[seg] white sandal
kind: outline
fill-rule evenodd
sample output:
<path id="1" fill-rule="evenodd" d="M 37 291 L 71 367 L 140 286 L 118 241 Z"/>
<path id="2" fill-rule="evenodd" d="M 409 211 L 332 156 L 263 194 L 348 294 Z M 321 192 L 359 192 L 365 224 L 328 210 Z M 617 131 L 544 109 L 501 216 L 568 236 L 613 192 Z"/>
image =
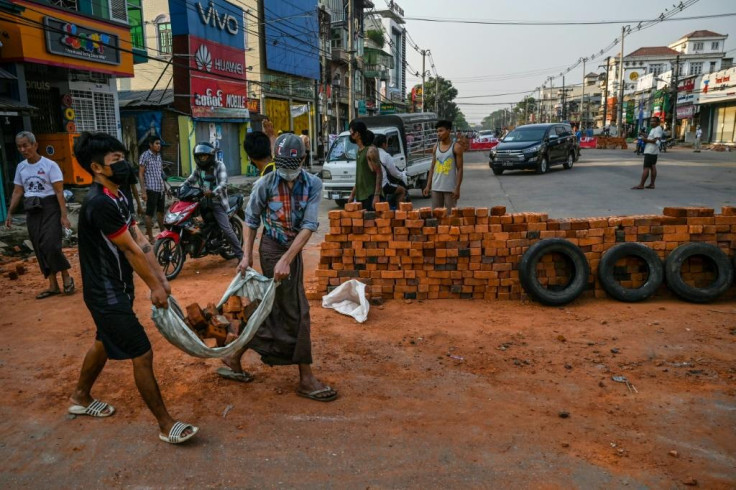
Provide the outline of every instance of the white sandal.
<path id="1" fill-rule="evenodd" d="M 68 408 L 68 413 L 76 415 L 87 415 L 95 417 L 107 417 L 112 415 L 115 411 L 113 406 L 95 399 L 86 407 L 79 405 L 73 405 Z M 106 412 L 107 408 L 110 410 Z"/>
<path id="2" fill-rule="evenodd" d="M 177 421 L 172 427 L 167 437 L 163 434 L 159 434 L 159 437 L 162 441 L 173 444 L 179 444 L 184 442 L 190 439 L 197 434 L 199 428 L 195 426 L 189 424 L 185 424 Z M 189 428 L 193 429 L 191 433 L 185 436 L 182 436 L 182 433 Z"/>

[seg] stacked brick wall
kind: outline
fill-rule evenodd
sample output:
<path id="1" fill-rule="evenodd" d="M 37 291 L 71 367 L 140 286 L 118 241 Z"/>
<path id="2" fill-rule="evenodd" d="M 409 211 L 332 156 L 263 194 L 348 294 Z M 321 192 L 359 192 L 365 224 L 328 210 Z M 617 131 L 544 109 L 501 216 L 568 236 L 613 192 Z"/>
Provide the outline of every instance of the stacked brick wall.
<path id="1" fill-rule="evenodd" d="M 480 298 L 487 299 L 519 299 L 524 294 L 519 281 L 519 261 L 529 246 L 542 239 L 563 238 L 575 244 L 584 252 L 591 269 L 586 295 L 606 296 L 597 279 L 597 270 L 602 254 L 611 247 L 621 242 L 642 242 L 654 249 L 662 259 L 679 245 L 690 242 L 707 242 L 718 246 L 732 258 L 736 252 L 736 207 L 723 207 L 720 215 L 708 208 L 665 208 L 662 215 L 653 215 L 568 219 L 551 219 L 544 213 L 523 213 L 507 214 L 505 207 L 440 209 L 423 208 L 414 210 L 411 204 L 403 203 L 397 211 L 389 210 L 387 203 L 380 203 L 375 212 L 362 211 L 359 204 L 347 204 L 344 210 L 329 211 L 330 230 L 321 246 L 320 263 L 316 273 L 319 293 L 323 294 L 349 279 L 357 279 L 367 284 L 370 295 L 398 299 Z M 538 278 L 551 287 L 565 284 L 571 271 L 563 258 L 550 254 L 538 263 Z M 635 259 L 627 258 L 617 262 L 615 269 L 616 278 L 626 287 L 636 287 L 646 280 L 646 267 Z M 708 284 L 716 273 L 695 256 L 683 266 L 683 279 L 695 285 Z M 733 286 L 727 294 L 734 296 Z"/>

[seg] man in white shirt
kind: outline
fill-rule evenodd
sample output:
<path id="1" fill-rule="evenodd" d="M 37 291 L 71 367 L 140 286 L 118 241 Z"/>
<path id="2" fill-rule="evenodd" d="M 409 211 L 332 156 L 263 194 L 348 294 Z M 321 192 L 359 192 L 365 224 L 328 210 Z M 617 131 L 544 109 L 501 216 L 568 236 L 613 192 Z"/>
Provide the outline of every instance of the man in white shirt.
<path id="1" fill-rule="evenodd" d="M 384 169 L 382 183 L 382 188 L 384 196 L 388 201 L 396 206 L 403 201 L 406 195 L 407 178 L 405 172 L 398 169 L 391 154 L 387 152 L 388 144 L 386 136 L 382 134 L 378 134 L 375 138 L 374 143 L 379 152 L 379 158 Z"/>
<path id="2" fill-rule="evenodd" d="M 658 117 L 652 117 L 650 121 L 651 128 L 648 135 L 644 140 L 645 144 L 643 170 L 641 179 L 639 185 L 631 188 L 637 190 L 644 189 L 647 179 L 651 174 L 650 185 L 646 186 L 647 189 L 654 189 L 657 172 L 656 165 L 659 152 L 659 141 L 664 138 L 664 133 Z"/>
<path id="3" fill-rule="evenodd" d="M 694 152 L 701 152 L 701 148 L 702 130 L 700 126 L 701 125 L 698 125 L 695 132 L 695 141 L 694 148 L 695 146 Z"/>

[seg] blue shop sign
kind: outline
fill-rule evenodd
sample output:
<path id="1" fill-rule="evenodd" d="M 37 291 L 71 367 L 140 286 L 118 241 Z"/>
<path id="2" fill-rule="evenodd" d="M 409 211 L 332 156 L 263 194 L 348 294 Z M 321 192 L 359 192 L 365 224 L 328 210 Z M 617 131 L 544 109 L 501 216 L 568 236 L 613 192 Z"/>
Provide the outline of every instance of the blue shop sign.
<path id="1" fill-rule="evenodd" d="M 197 37 L 234 48 L 244 50 L 246 33 L 244 27 L 244 9 L 222 0 L 198 0 L 193 2 L 184 0 L 169 0 L 169 7 L 171 19 L 172 35 L 188 35 Z"/>

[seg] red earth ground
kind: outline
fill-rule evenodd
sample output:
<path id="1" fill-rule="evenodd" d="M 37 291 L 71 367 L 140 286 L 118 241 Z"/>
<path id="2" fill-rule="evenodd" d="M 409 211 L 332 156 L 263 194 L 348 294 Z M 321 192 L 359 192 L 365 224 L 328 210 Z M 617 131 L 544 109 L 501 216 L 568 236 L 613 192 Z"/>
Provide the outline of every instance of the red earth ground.
<path id="1" fill-rule="evenodd" d="M 373 309 L 363 325 L 311 301 L 314 368 L 319 377 L 340 391 L 339 400 L 322 404 L 296 396 L 296 367 L 266 367 L 250 352 L 243 360 L 256 379 L 248 385 L 220 379 L 215 373 L 219 360 L 193 358 L 167 343 L 152 324 L 145 286 L 138 279 L 136 309 L 153 343 L 155 369 L 165 399 L 173 415 L 201 427 L 197 438 L 178 448 L 158 441 L 156 424 L 135 389 L 130 362 L 108 362 L 92 394 L 118 408 L 111 419 L 67 416 L 66 409 L 85 353 L 94 339 L 94 326 L 80 294 L 34 300 L 45 284 L 34 263 L 28 263 L 29 272 L 16 281 L 1 278 L 0 331 L 5 343 L 0 349 L 0 486 L 4 488 L 49 487 L 318 488 L 679 488 L 695 484 L 704 488 L 736 488 L 736 305 L 732 299 L 706 305 L 687 304 L 672 297 L 660 297 L 635 305 L 604 299 L 583 299 L 559 309 L 524 301 L 391 301 Z M 217 301 L 234 273 L 235 262 L 212 258 L 187 261 L 181 275 L 172 282 L 173 294 L 181 303 Z M 307 276 L 316 268 L 319 250 L 315 241 L 306 252 Z M 75 249 L 67 249 L 78 287 L 81 283 Z M 638 392 L 612 380 L 615 375 L 626 375 Z"/>

